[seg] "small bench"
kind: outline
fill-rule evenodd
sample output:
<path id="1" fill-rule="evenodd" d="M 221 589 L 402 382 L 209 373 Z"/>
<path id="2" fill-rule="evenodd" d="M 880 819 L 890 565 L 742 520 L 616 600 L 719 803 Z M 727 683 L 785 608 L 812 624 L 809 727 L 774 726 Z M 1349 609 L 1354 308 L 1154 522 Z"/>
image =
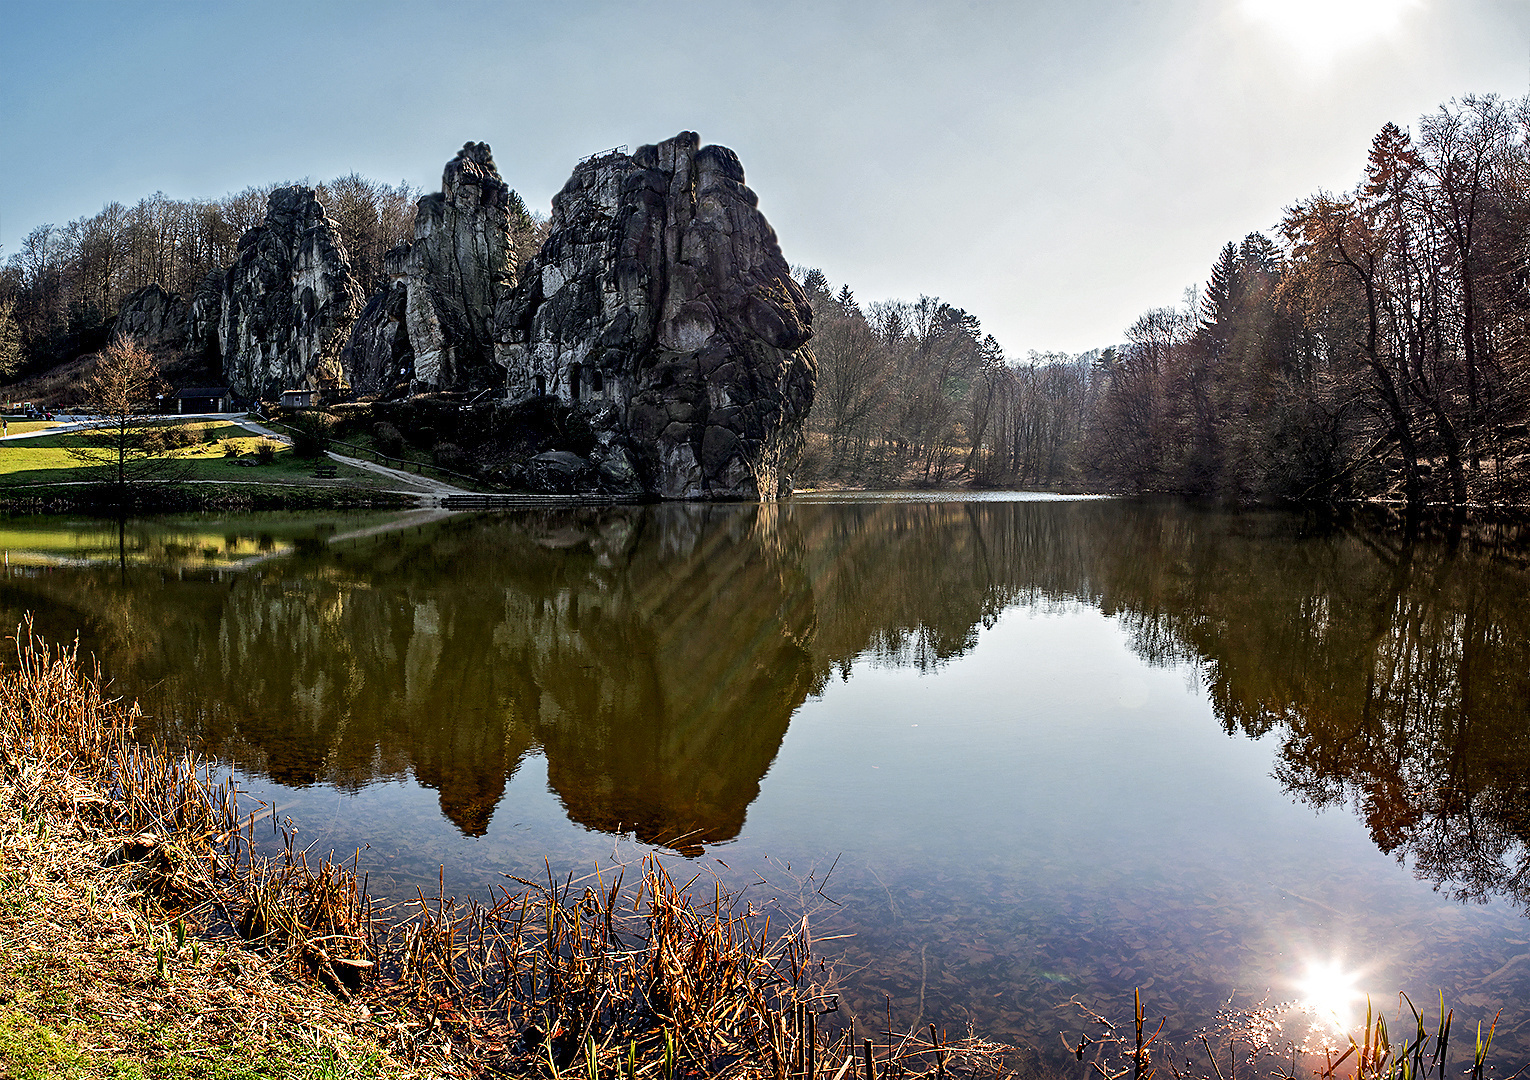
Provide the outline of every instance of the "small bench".
<path id="1" fill-rule="evenodd" d="M 316 466 L 313 475 L 315 478 L 328 479 L 334 479 L 337 475 L 337 466 L 333 464 L 321 464 Z"/>

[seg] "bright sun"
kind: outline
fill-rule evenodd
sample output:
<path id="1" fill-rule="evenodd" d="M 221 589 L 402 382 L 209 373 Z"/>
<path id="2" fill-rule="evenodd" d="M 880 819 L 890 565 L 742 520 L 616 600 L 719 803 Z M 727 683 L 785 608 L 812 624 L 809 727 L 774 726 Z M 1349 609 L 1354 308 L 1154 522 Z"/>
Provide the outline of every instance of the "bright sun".
<path id="1" fill-rule="evenodd" d="M 1391 33 L 1409 9 L 1419 6 L 1422 0 L 1241 0 L 1241 9 L 1244 15 L 1279 36 L 1309 62 L 1325 62 L 1345 51 Z"/>
<path id="2" fill-rule="evenodd" d="M 1305 976 L 1294 983 L 1301 997 L 1301 1005 L 1312 1012 L 1319 1021 L 1334 1025 L 1339 1032 L 1347 1032 L 1357 1019 L 1355 1015 L 1358 1004 L 1366 996 L 1354 986 L 1360 973 L 1343 971 L 1337 961 L 1320 962 L 1308 961 Z"/>

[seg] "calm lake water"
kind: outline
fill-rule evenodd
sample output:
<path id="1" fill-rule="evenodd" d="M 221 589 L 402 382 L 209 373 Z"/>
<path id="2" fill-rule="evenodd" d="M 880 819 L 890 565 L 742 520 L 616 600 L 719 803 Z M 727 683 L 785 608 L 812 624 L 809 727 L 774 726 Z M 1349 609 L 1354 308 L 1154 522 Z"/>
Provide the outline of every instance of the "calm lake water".
<path id="1" fill-rule="evenodd" d="M 1219 1006 L 1301 998 L 1310 964 L 1331 965 L 1390 1009 L 1399 991 L 1456 1005 L 1458 1032 L 1504 1006 L 1498 1044 L 1516 1065 L 1530 1057 L 1530 587 L 1517 528 L 1487 525 L 1416 539 L 1369 519 L 1201 509 L 1180 504 L 997 495 L 973 498 L 799 498 L 781 505 L 674 505 L 471 515 L 192 517 L 117 524 L 41 518 L 0 520 L 0 615 L 34 611 L 44 632 L 99 654 L 120 690 L 140 697 L 152 732 L 230 760 L 252 796 L 277 803 L 320 850 L 361 848 L 374 893 L 408 895 L 420 886 L 483 894 L 507 873 L 545 875 L 666 851 L 676 877 L 703 869 L 764 898 L 804 904 L 847 974 L 848 1006 L 861 1015 L 1025 1039 L 1050 1056 L 1078 1021 L 1057 1007 L 1073 997 L 1124 1018 L 1134 989 L 1181 1034 L 1210 1021 Z"/>

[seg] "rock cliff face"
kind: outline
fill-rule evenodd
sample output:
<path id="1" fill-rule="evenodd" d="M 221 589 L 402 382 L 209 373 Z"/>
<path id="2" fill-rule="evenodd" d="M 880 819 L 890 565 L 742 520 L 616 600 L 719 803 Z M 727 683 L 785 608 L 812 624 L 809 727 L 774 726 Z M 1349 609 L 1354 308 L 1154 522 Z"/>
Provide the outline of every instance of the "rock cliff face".
<path id="1" fill-rule="evenodd" d="M 497 383 L 501 374 L 493 365 L 493 318 L 496 308 L 509 297 L 515 281 L 509 217 L 510 190 L 498 173 L 488 144 L 469 142 L 444 169 L 441 192 L 426 197 L 418 203 L 413 242 L 387 253 L 386 267 L 394 282 L 390 289 L 371 298 L 353 330 L 342 360 L 348 382 L 366 393 L 388 389 L 403 375 L 412 378 L 416 390 L 475 389 Z"/>
<path id="2" fill-rule="evenodd" d="M 809 349 L 811 313 L 731 149 L 700 146 L 697 134 L 688 132 L 630 155 L 618 151 L 583 161 L 553 203 L 551 236 L 527 266 L 520 288 L 495 312 L 496 358 L 506 369 L 511 400 L 551 394 L 588 413 L 605 449 L 596 464 L 602 475 L 629 476 L 628 484 L 668 498 L 771 498 L 786 492 L 814 389 L 815 361 Z"/>
<path id="3" fill-rule="evenodd" d="M 348 384 L 355 390 L 365 393 L 386 392 L 412 376 L 415 356 L 407 330 L 407 281 L 398 275 L 387 288 L 373 295 L 364 306 L 341 353 L 341 365 Z M 391 253 L 385 265 L 392 267 Z"/>
<path id="4" fill-rule="evenodd" d="M 189 309 L 179 294 L 168 293 L 157 283 L 151 283 L 129 295 L 122 303 L 115 326 L 116 333 L 125 334 L 151 345 L 179 345 L 186 340 L 186 327 Z"/>
<path id="5" fill-rule="evenodd" d="M 218 331 L 221 315 L 223 292 L 227 278 L 227 270 L 214 270 L 206 276 L 193 295 L 186 322 L 187 344 L 190 351 L 205 357 L 215 357 L 221 360 L 222 354 L 218 340 Z"/>
<path id="6" fill-rule="evenodd" d="M 193 302 L 192 333 L 205 339 L 207 320 L 216 316 L 218 348 L 226 381 L 238 396 L 271 398 L 285 389 L 313 387 L 330 370 L 339 375 L 338 354 L 362 299 L 360 289 L 352 275 L 337 225 L 328 217 L 313 189 L 295 186 L 277 189 L 269 197 L 265 221 L 240 238 L 235 264 L 221 276 L 221 283 L 210 281 Z M 216 286 L 216 312 L 211 294 Z"/>

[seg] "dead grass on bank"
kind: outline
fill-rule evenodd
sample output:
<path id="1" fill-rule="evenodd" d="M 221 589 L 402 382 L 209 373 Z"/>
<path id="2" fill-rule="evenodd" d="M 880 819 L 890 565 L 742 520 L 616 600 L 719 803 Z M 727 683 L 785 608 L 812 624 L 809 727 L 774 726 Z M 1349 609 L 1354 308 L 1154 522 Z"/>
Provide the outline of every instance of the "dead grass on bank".
<path id="1" fill-rule="evenodd" d="M 109 697 L 70 651 L 37 640 L 28 623 L 17 631 L 17 667 L 0 673 L 0 979 L 24 990 L 0 996 L 0 1060 L 73 1061 L 76 1075 L 250 1076 L 477 1075 L 813 1080 L 1010 1075 L 1018 1052 L 964 1033 L 871 1031 L 841 1022 L 830 969 L 815 954 L 806 917 L 784 928 L 716 883 L 674 882 L 657 858 L 584 878 L 509 879 L 496 898 L 461 903 L 441 892 L 387 908 L 369 898 L 357 860 L 314 859 L 296 844 L 293 824 L 242 809 L 236 791 L 215 764 L 133 742 L 135 707 Z M 154 1071 L 162 1060 L 191 1061 L 179 1071 Z"/>
<path id="2" fill-rule="evenodd" d="M 115 803 L 103 752 L 129 734 L 134 711 L 102 696 L 97 681 L 82 677 L 72 656 L 23 642 L 19 670 L 0 674 L 0 1075 L 19 1077 L 340 1077 L 420 1074 L 382 1051 L 362 1011 L 308 991 L 283 977 L 281 959 L 260 956 L 231 941 L 201 940 L 190 931 L 206 908 L 162 902 L 170 894 L 189 898 L 198 874 L 162 844 L 125 837 L 124 823 L 145 817 L 141 800 L 136 811 Z"/>

